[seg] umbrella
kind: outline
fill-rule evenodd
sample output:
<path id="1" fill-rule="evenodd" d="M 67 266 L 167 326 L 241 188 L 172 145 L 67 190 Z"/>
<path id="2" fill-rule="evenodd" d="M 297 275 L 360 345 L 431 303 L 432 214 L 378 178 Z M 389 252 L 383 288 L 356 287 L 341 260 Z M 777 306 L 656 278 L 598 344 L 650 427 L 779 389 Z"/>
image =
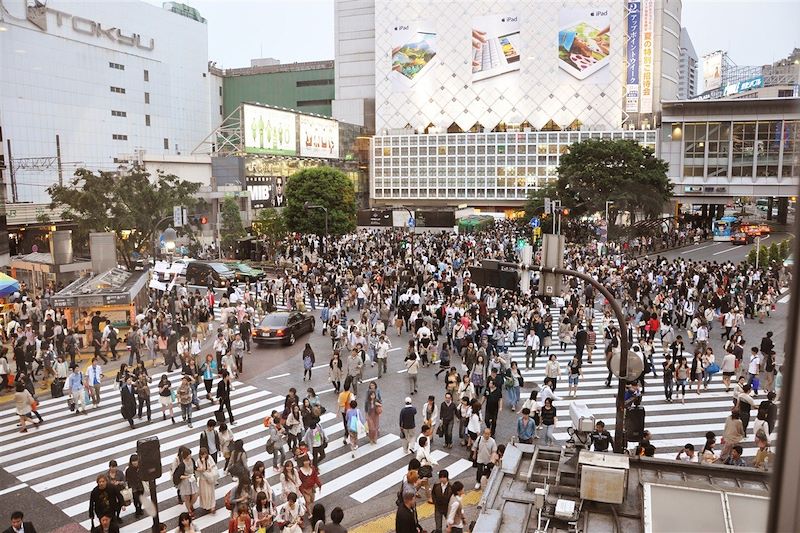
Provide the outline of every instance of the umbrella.
<path id="1" fill-rule="evenodd" d="M 6 297 L 11 295 L 20 290 L 19 282 L 15 279 L 5 274 L 0 273 L 0 297 Z"/>

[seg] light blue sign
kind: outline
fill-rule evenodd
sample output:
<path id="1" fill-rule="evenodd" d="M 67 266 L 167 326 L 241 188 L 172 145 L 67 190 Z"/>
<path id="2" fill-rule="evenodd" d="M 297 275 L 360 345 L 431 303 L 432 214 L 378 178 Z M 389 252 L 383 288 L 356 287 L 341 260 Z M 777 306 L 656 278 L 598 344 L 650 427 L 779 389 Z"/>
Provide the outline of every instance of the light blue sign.
<path id="1" fill-rule="evenodd" d="M 534 217 L 530 220 L 529 225 L 533 228 L 537 228 L 541 226 L 541 222 L 539 218 L 538 217 Z"/>

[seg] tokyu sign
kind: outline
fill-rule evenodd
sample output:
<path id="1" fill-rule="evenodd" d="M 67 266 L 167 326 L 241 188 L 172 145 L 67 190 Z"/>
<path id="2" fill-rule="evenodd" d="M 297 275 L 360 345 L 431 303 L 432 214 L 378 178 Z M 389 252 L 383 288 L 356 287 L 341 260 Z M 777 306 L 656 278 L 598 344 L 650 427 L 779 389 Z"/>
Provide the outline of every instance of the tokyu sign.
<path id="1" fill-rule="evenodd" d="M 24 16 L 22 10 L 14 9 L 16 16 L 7 6 L 10 0 L 0 0 L 0 15 L 6 16 L 10 19 L 22 22 L 27 21 L 37 28 L 44 32 L 48 32 L 48 24 L 52 22 L 58 27 L 70 27 L 73 32 L 98 38 L 134 48 L 150 51 L 154 50 L 154 38 L 143 38 L 140 34 L 131 32 L 127 33 L 120 29 L 115 27 L 106 26 L 99 22 L 83 17 L 71 14 L 37 2 L 35 5 L 27 5 L 26 0 L 19 0 L 24 10 Z"/>

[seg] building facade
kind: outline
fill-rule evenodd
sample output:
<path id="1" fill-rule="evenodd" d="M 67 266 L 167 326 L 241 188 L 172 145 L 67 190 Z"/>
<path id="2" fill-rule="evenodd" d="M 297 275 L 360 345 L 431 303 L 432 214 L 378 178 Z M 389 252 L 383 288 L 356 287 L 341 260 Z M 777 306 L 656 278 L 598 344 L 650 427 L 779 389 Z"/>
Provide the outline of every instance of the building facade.
<path id="1" fill-rule="evenodd" d="M 335 0 L 334 6 L 335 62 L 335 99 L 333 103 L 333 117 L 340 121 L 363 126 L 370 132 L 375 132 L 375 0 Z"/>
<path id="2" fill-rule="evenodd" d="M 680 0 L 646 0 L 601 4 L 577 0 L 559 3 L 479 2 L 374 1 L 374 61 L 375 135 L 371 151 L 371 201 L 375 204 L 479 205 L 502 210 L 519 208 L 530 193 L 555 179 L 559 158 L 572 143 L 589 138 L 633 139 L 655 150 L 657 137 L 655 129 L 661 100 L 677 98 L 680 75 Z M 337 45 L 343 48 L 346 40 L 337 32 Z"/>
<path id="3" fill-rule="evenodd" d="M 244 102 L 254 102 L 316 114 L 328 117 L 332 116 L 332 103 L 334 96 L 334 61 L 321 61 L 287 64 L 276 64 L 258 65 L 258 60 L 254 60 L 255 65 L 245 68 L 226 69 L 221 72 L 223 84 L 223 115 L 227 116 Z"/>
<path id="4" fill-rule="evenodd" d="M 675 185 L 674 192 L 677 200 L 685 204 L 724 204 L 736 197 L 767 198 L 788 198 L 796 195 L 800 181 L 800 99 L 794 98 L 759 99 L 745 100 L 725 99 L 664 102 L 662 124 L 660 134 L 660 156 L 669 163 L 669 177 Z"/>
<path id="5" fill-rule="evenodd" d="M 680 42 L 679 81 L 677 99 L 682 100 L 693 98 L 697 91 L 697 79 L 698 57 L 688 32 L 686 28 L 681 28 Z"/>
<path id="6" fill-rule="evenodd" d="M 48 185 L 67 182 L 78 167 L 115 172 L 126 160 L 119 155 L 141 152 L 166 155 L 188 153 L 213 129 L 210 109 L 207 26 L 201 21 L 142 2 L 128 2 L 123 11 L 114 2 L 55 1 L 29 6 L 21 0 L 1 0 L 0 9 L 0 95 L 3 135 L 10 150 L 7 195 L 10 202 L 49 203 Z"/>

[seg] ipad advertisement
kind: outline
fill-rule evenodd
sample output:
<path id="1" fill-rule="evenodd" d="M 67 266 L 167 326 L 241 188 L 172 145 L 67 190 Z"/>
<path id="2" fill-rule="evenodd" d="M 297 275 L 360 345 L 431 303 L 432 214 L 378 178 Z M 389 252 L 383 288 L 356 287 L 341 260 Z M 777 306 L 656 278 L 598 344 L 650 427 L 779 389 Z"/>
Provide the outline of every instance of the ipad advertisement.
<path id="1" fill-rule="evenodd" d="M 558 2 L 527 2 L 496 0 L 491 3 L 474 0 L 439 0 L 435 2 L 375 0 L 375 54 L 376 128 L 424 130 L 432 126 L 436 131 L 467 131 L 477 125 L 488 132 L 500 125 L 527 123 L 538 130 L 552 122 L 563 127 L 579 122 L 588 126 L 611 129 L 621 127 L 625 108 L 641 103 L 641 84 L 644 77 L 642 51 L 644 21 L 635 17 L 628 19 L 628 6 L 644 5 L 647 0 L 627 0 L 618 3 L 565 0 Z M 635 35 L 630 46 L 625 35 L 629 26 Z M 631 63 L 635 75 L 628 77 L 626 59 Z"/>
<path id="2" fill-rule="evenodd" d="M 294 114 L 269 108 L 245 104 L 243 108 L 243 129 L 245 133 L 245 149 L 247 153 L 282 155 L 297 155 L 296 136 L 296 122 Z"/>
<path id="3" fill-rule="evenodd" d="M 473 84 L 489 80 L 503 84 L 512 83 L 519 77 L 521 52 L 522 46 L 521 40 L 519 15 L 498 14 L 473 18 L 471 32 L 471 54 L 472 78 Z"/>
<path id="4" fill-rule="evenodd" d="M 394 89 L 399 92 L 411 91 L 423 83 L 426 78 L 430 78 L 430 73 L 435 67 L 434 59 L 437 55 L 437 35 L 431 23 L 417 22 L 413 23 L 400 23 L 395 25 L 392 30 L 391 71 L 389 75 Z"/>
<path id="5" fill-rule="evenodd" d="M 586 83 L 599 84 L 608 83 L 610 75 L 611 34 L 609 10 L 606 6 L 599 8 L 565 8 L 559 12 L 559 27 L 557 43 L 558 63 L 564 81 L 570 81 L 570 78 Z"/>

